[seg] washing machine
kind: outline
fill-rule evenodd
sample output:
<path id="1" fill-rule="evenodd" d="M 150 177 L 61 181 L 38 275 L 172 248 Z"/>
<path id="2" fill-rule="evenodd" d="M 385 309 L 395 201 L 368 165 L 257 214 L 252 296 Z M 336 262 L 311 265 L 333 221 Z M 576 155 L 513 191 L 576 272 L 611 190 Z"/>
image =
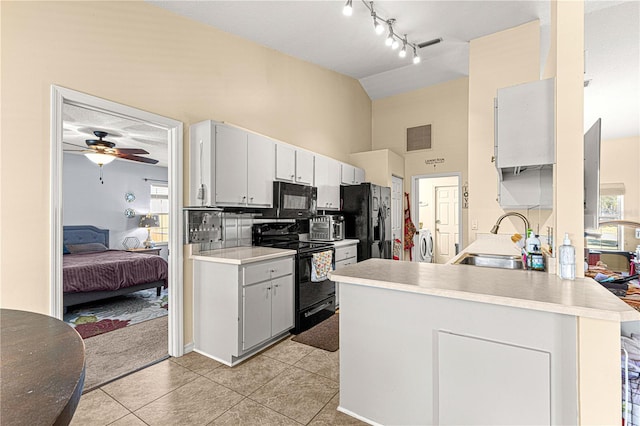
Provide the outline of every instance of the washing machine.
<path id="1" fill-rule="evenodd" d="M 423 262 L 432 263 L 433 259 L 433 238 L 430 229 L 420 229 L 418 236 L 418 254 L 417 259 L 419 262 Z"/>

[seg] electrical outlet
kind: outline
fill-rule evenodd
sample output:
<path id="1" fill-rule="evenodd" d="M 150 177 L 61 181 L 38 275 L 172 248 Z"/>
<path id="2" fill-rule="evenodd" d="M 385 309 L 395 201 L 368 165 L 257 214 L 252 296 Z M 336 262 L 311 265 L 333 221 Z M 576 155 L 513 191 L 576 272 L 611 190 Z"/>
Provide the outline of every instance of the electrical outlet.
<path id="1" fill-rule="evenodd" d="M 477 220 L 472 220 L 471 227 L 472 230 L 477 230 L 478 228 L 478 224 Z M 637 233 L 636 235 L 638 235 Z"/>
<path id="2" fill-rule="evenodd" d="M 640 228 L 636 228 L 638 229 L 635 229 L 635 237 L 636 239 L 640 239 Z"/>

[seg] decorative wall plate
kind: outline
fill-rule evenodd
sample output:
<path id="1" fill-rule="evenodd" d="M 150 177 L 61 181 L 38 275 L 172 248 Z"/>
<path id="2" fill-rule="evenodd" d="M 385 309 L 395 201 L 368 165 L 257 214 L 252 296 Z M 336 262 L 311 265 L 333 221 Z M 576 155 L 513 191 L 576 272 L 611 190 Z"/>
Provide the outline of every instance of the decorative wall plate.
<path id="1" fill-rule="evenodd" d="M 125 192 L 125 200 L 130 203 L 134 201 L 136 199 L 135 195 L 131 192 L 127 192 L 126 194 Z"/>
<path id="2" fill-rule="evenodd" d="M 136 215 L 136 213 L 134 209 L 128 208 L 124 211 L 124 215 L 128 218 L 134 218 Z"/>

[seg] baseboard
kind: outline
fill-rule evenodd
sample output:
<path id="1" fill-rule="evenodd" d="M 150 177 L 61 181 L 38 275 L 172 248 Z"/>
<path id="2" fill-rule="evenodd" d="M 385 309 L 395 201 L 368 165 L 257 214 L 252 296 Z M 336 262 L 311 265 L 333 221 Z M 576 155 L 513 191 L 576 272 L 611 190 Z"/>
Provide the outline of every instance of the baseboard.
<path id="1" fill-rule="evenodd" d="M 193 341 L 184 346 L 184 354 L 186 354 L 193 351 L 195 346 Z"/>
<path id="2" fill-rule="evenodd" d="M 382 425 L 364 417 L 356 414 L 338 405 L 337 410 L 338 411 L 339 411 L 354 418 L 371 425 L 378 426 L 382 426 Z"/>

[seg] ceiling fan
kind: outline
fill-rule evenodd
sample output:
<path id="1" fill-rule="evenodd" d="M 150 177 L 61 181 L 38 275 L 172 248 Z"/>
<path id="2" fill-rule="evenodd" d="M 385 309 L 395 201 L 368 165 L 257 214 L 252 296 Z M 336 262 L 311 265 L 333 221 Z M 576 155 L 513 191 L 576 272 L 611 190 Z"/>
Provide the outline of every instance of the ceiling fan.
<path id="1" fill-rule="evenodd" d="M 111 162 L 117 158 L 151 164 L 157 164 L 158 160 L 141 156 L 139 155 L 150 154 L 146 150 L 138 148 L 117 148 L 115 143 L 103 139 L 108 136 L 108 133 L 103 131 L 94 131 L 93 134 L 99 139 L 89 139 L 85 141 L 89 149 L 85 149 L 82 151 L 89 160 L 100 166 L 100 182 L 104 183 L 102 176 L 102 166 Z M 83 147 L 73 144 L 67 142 L 67 144 L 83 148 Z"/>

